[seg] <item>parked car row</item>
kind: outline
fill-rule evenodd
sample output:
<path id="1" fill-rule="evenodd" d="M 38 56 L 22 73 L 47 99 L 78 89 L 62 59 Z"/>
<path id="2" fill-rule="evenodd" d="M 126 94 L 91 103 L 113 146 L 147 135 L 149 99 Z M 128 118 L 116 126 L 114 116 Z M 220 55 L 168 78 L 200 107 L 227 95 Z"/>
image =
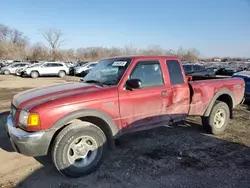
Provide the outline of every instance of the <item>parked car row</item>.
<path id="1" fill-rule="evenodd" d="M 212 62 L 214 63 L 199 64 L 195 63 L 185 62 L 183 65 L 185 73 L 190 76 L 213 76 L 217 75 L 226 76 L 231 76 L 236 73 L 242 71 L 247 70 L 250 68 L 250 64 L 248 63 L 242 63 L 228 62 L 218 63 Z"/>
<path id="2" fill-rule="evenodd" d="M 191 76 L 215 76 L 215 72 L 213 70 L 207 69 L 203 66 L 195 64 L 183 64 L 183 67 L 186 75 Z"/>
<path id="3" fill-rule="evenodd" d="M 22 62 L 13 62 L 15 63 L 1 64 L 0 71 L 0 73 L 3 74 L 7 75 L 14 74 L 19 76 L 26 77 L 36 78 L 42 76 L 56 76 L 63 77 L 66 75 L 75 75 L 85 77 L 88 73 L 98 62 L 79 62 L 74 65 L 70 64 L 71 63 L 59 62 L 42 62 L 38 63 Z"/>

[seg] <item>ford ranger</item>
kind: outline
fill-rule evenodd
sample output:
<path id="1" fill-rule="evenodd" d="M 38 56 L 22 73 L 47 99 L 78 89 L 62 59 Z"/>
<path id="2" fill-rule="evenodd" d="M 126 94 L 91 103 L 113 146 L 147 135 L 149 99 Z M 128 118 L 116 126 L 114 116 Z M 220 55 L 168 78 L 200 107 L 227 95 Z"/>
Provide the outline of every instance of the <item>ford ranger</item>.
<path id="1" fill-rule="evenodd" d="M 17 152 L 29 156 L 42 156 L 51 153 L 54 165 L 63 175 L 74 178 L 92 173 L 100 166 L 108 149 L 115 149 L 115 139 L 123 134 L 136 131 L 154 128 L 164 123 L 164 125 L 180 121 L 189 116 L 198 116 L 202 118 L 202 123 L 205 130 L 215 135 L 222 134 L 228 126 L 228 122 L 232 117 L 232 109 L 243 101 L 245 85 L 243 78 L 190 77 L 186 77 L 181 61 L 177 57 L 161 56 L 129 56 L 127 57 L 114 57 L 101 60 L 80 82 L 65 83 L 28 90 L 15 95 L 12 101 L 10 113 L 7 120 L 6 129 L 13 147 Z"/>

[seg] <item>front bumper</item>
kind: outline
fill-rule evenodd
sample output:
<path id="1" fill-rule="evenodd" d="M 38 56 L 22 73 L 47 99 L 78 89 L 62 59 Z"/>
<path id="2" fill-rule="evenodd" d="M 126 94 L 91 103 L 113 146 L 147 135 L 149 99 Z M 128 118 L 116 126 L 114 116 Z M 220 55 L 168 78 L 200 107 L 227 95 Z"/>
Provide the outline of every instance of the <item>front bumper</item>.
<path id="1" fill-rule="evenodd" d="M 10 114 L 7 119 L 6 128 L 7 134 L 9 138 L 13 148 L 19 153 L 29 156 L 42 156 L 47 154 L 50 144 L 51 141 L 55 131 L 49 131 L 31 132 L 27 132 L 19 128 L 16 128 L 13 123 L 12 117 Z"/>

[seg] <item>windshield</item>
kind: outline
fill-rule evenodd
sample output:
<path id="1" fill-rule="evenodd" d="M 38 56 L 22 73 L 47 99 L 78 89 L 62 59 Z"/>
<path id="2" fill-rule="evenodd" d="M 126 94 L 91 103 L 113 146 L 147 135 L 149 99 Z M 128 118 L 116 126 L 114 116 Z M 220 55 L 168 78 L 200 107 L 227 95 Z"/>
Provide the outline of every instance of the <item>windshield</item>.
<path id="1" fill-rule="evenodd" d="M 104 85 L 117 85 L 122 77 L 127 68 L 131 62 L 133 60 L 130 58 L 113 58 L 109 59 L 106 59 L 99 61 L 93 69 L 84 77 L 83 81 L 86 82 L 93 82 L 100 83 Z"/>
<path id="2" fill-rule="evenodd" d="M 20 64 L 12 64 L 8 66 L 11 68 L 13 68 L 18 66 Z"/>

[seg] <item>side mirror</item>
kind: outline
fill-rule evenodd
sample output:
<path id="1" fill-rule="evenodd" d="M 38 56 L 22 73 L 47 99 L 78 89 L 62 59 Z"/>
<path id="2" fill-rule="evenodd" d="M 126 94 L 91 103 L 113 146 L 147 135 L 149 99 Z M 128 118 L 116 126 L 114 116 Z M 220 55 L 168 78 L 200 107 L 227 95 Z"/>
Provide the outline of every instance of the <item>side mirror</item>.
<path id="1" fill-rule="evenodd" d="M 130 79 L 126 81 L 126 87 L 131 90 L 132 89 L 137 89 L 141 87 L 141 80 L 139 79 Z"/>

